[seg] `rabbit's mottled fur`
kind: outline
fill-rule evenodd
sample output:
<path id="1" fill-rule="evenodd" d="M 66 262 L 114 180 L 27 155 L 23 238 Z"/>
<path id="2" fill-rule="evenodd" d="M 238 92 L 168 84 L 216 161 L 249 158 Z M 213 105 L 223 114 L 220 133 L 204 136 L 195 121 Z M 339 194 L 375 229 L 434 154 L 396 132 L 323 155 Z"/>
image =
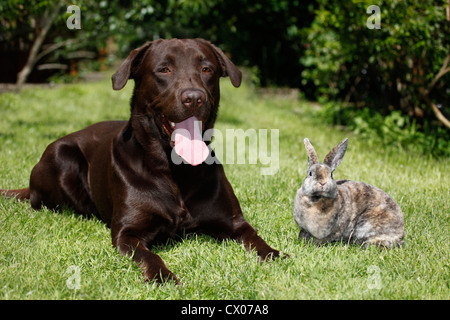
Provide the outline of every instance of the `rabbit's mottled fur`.
<path id="1" fill-rule="evenodd" d="M 334 241 L 343 241 L 360 244 L 366 248 L 372 244 L 385 247 L 399 246 L 403 244 L 404 226 L 404 219 L 402 211 L 398 204 L 385 192 L 375 187 L 365 183 L 347 180 L 334 180 L 332 174 L 341 161 L 347 148 L 348 139 L 344 140 L 330 151 L 323 163 L 319 163 L 317 155 L 307 137 L 304 141 L 308 156 L 308 166 L 307 175 L 295 198 L 293 215 L 300 229 L 299 238 L 312 239 L 319 244 Z"/>

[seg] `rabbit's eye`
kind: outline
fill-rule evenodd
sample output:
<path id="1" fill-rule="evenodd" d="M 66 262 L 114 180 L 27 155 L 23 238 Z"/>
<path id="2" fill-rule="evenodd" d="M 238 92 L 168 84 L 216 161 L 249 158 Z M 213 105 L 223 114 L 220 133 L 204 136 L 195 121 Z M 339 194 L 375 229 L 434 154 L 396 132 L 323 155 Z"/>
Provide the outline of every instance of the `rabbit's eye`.
<path id="1" fill-rule="evenodd" d="M 312 176 L 312 171 L 310 171 L 309 174 L 309 176 Z"/>

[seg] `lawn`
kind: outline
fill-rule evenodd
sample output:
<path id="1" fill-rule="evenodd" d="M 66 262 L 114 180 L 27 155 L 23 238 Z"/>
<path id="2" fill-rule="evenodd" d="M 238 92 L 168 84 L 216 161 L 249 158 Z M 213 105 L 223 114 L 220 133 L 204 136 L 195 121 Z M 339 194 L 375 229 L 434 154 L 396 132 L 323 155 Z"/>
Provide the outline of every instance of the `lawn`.
<path id="1" fill-rule="evenodd" d="M 233 241 L 221 242 L 205 235 L 191 235 L 179 242 L 171 242 L 154 248 L 184 285 L 180 286 L 169 284 L 158 286 L 152 283 L 143 283 L 140 270 L 130 259 L 122 257 L 111 245 L 110 230 L 98 220 L 81 218 L 69 210 L 59 213 L 46 210 L 33 211 L 28 202 L 0 199 L 0 299 L 449 299 L 449 264 L 450 160 L 427 157 L 377 145 L 371 145 L 351 133 L 323 125 L 315 116 L 315 106 L 292 97 L 258 92 L 247 82 L 240 88 L 234 89 L 227 79 L 223 79 L 221 106 L 216 128 L 224 132 L 228 129 L 270 129 L 279 129 L 279 169 L 274 175 L 261 175 L 261 169 L 267 167 L 259 158 L 258 164 L 225 164 L 225 171 L 240 201 L 245 216 L 271 246 L 289 254 L 289 258 L 261 264 L 253 252 L 246 252 L 242 245 Z M 383 189 L 396 199 L 405 214 L 405 248 L 386 250 L 374 248 L 363 250 L 356 246 L 341 243 L 319 246 L 297 240 L 298 230 L 292 216 L 293 199 L 304 178 L 307 166 L 307 159 L 302 140 L 308 136 L 322 159 L 330 149 L 345 137 L 349 137 L 349 147 L 343 161 L 334 174 L 335 179 L 350 179 L 364 181 Z M 112 91 L 109 79 L 96 83 L 65 85 L 52 88 L 25 89 L 21 94 L 5 93 L 0 95 L 0 188 L 17 188 L 27 186 L 30 172 L 48 144 L 59 137 L 98 121 L 128 118 L 132 82 L 122 91 Z"/>

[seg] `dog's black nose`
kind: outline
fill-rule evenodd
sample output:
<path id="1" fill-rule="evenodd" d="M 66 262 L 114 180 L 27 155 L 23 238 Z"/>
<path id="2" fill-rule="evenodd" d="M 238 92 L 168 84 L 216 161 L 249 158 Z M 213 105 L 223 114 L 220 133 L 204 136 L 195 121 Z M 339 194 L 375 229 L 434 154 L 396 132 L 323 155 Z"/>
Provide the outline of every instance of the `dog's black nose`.
<path id="1" fill-rule="evenodd" d="M 187 89 L 189 90 L 184 90 L 181 95 L 181 100 L 184 106 L 190 109 L 199 108 L 202 106 L 206 98 L 205 94 L 203 91 L 196 89 Z"/>

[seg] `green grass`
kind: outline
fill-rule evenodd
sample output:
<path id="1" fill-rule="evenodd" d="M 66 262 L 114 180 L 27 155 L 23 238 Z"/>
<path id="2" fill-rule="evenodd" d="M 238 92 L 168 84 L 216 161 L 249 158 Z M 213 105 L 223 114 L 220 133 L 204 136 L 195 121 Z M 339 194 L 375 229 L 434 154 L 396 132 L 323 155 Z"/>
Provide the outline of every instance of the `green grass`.
<path id="1" fill-rule="evenodd" d="M 0 198 L 0 299 L 449 299 L 449 261 L 450 159 L 438 160 L 383 147 L 368 147 L 358 136 L 322 125 L 314 116 L 313 107 L 305 102 L 279 96 L 260 96 L 246 83 L 239 89 L 233 88 L 226 78 L 222 82 L 222 101 L 216 129 L 280 129 L 280 170 L 274 176 L 261 176 L 260 170 L 264 165 L 225 165 L 226 173 L 240 201 L 245 216 L 270 245 L 289 254 L 291 258 L 260 264 L 255 253 L 246 252 L 241 244 L 231 241 L 221 242 L 205 235 L 192 235 L 180 242 L 171 242 L 154 248 L 183 284 L 183 286 L 144 284 L 138 267 L 128 258 L 122 257 L 111 245 L 110 230 L 98 220 L 81 218 L 68 209 L 61 214 L 46 210 L 33 211 L 28 204 Z M 373 248 L 362 250 L 358 247 L 341 243 L 319 246 L 297 240 L 298 230 L 292 216 L 293 199 L 303 180 L 307 165 L 307 159 L 302 140 L 308 136 L 322 159 L 331 148 L 346 136 L 350 138 L 347 153 L 334 178 L 359 180 L 381 187 L 395 198 L 404 211 L 406 247 L 400 249 L 384 250 Z M 8 93 L 0 95 L 0 188 L 17 188 L 27 186 L 30 172 L 48 144 L 59 137 L 95 122 L 112 119 L 127 119 L 132 83 L 122 91 L 114 92 L 108 80 L 99 83 L 68 85 L 54 88 L 26 89 L 19 95 Z M 79 269 L 79 290 L 70 285 L 74 274 L 67 271 L 72 265 Z"/>

